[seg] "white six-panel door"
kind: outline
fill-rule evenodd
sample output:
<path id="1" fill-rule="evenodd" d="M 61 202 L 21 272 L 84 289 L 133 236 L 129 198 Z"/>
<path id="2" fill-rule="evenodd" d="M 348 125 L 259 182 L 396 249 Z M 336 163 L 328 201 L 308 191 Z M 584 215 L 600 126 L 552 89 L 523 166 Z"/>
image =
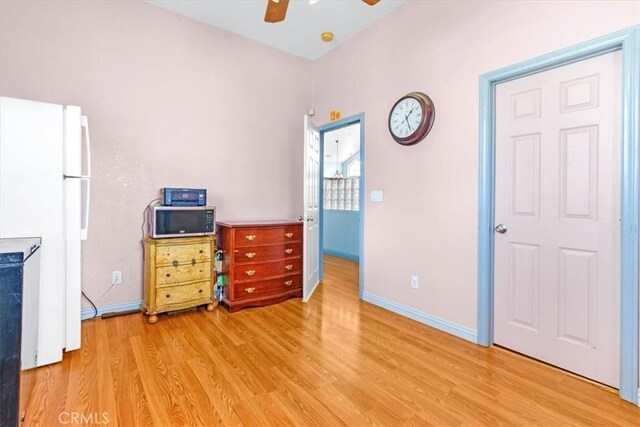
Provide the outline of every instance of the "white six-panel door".
<path id="1" fill-rule="evenodd" d="M 496 167 L 494 321 L 494 343 L 503 346 L 612 386 L 617 387 L 619 380 L 619 303 L 620 287 L 619 260 L 620 214 L 620 124 L 621 89 L 620 53 L 615 52 L 498 85 L 496 89 Z"/>
<path id="2" fill-rule="evenodd" d="M 304 277 L 303 290 L 303 301 L 308 301 L 319 283 L 319 190 L 320 178 L 319 174 L 320 144 L 319 131 L 312 123 L 309 116 L 304 115 L 304 173 L 303 177 L 304 187 L 304 208 L 303 225 L 304 229 L 303 272 Z"/>

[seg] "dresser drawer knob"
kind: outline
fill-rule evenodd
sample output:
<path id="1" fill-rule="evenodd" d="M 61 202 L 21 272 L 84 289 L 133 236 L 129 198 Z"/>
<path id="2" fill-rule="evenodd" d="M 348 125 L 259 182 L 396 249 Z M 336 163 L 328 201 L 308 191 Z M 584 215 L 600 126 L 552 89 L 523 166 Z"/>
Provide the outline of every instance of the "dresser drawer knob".
<path id="1" fill-rule="evenodd" d="M 294 237 L 293 236 L 294 233 L 290 232 L 289 232 L 284 234 L 286 235 L 285 236 L 288 238 Z"/>
<path id="2" fill-rule="evenodd" d="M 285 249 L 285 253 L 287 254 L 291 254 L 293 251 L 293 249 L 289 248 L 287 249 Z"/>
<path id="3" fill-rule="evenodd" d="M 192 265 L 195 265 L 196 263 L 196 259 L 194 258 L 193 257 L 191 261 Z"/>
<path id="4" fill-rule="evenodd" d="M 248 293 L 253 293 L 255 291 L 255 287 L 251 287 L 249 288 L 245 288 L 245 291 Z"/>
<path id="5" fill-rule="evenodd" d="M 249 252 L 244 255 L 248 258 L 253 258 L 257 255 L 256 254 L 255 252 Z"/>
<path id="6" fill-rule="evenodd" d="M 256 235 L 246 235 L 245 238 L 250 241 L 252 241 L 256 239 Z"/>
<path id="7" fill-rule="evenodd" d="M 288 280 L 284 282 L 286 286 L 291 286 L 293 282 L 292 280 Z"/>
<path id="8" fill-rule="evenodd" d="M 166 277 L 170 277 L 172 275 L 170 273 L 166 273 Z"/>
<path id="9" fill-rule="evenodd" d="M 170 298 L 170 294 L 166 294 L 166 298 Z"/>
<path id="10" fill-rule="evenodd" d="M 288 264 L 290 265 L 286 265 L 285 268 L 287 270 L 292 270 L 293 266 L 292 264 Z"/>
<path id="11" fill-rule="evenodd" d="M 256 271 L 254 270 L 247 270 L 246 269 L 245 274 L 249 276 L 253 276 L 254 275 Z"/>
<path id="12" fill-rule="evenodd" d="M 199 289 L 199 293 L 203 293 L 203 290 L 201 289 Z"/>
<path id="13" fill-rule="evenodd" d="M 174 260 L 172 263 L 173 266 L 176 267 L 180 264 L 179 263 L 177 260 Z"/>
<path id="14" fill-rule="evenodd" d="M 199 250 L 200 255 L 201 254 L 204 253 L 204 250 L 200 249 L 202 250 Z"/>

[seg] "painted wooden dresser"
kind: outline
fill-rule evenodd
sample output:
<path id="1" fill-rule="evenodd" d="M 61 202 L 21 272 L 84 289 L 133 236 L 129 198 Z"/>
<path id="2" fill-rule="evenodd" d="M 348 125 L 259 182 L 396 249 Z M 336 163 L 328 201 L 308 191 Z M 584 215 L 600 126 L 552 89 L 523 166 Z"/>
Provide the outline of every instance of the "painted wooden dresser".
<path id="1" fill-rule="evenodd" d="M 289 221 L 249 221 L 245 222 L 218 222 L 218 242 L 223 251 L 222 272 L 225 284 L 223 302 L 232 313 L 246 306 L 262 306 L 280 302 L 289 298 L 302 296 L 302 272 L 303 230 L 301 222 Z"/>
<path id="2" fill-rule="evenodd" d="M 207 311 L 212 311 L 216 305 L 213 296 L 213 276 L 214 236 L 204 236 L 200 237 L 155 239 L 147 237 L 144 242 L 145 251 L 144 290 L 144 300 L 143 307 L 146 311 L 149 323 L 156 323 L 158 319 L 157 314 L 172 311 L 190 308 L 207 304 Z"/>

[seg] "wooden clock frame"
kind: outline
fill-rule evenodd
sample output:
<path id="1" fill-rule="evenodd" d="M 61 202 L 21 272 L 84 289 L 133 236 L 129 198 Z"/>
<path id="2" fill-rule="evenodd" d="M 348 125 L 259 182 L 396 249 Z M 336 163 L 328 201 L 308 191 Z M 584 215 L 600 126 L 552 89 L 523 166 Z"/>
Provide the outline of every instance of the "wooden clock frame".
<path id="1" fill-rule="evenodd" d="M 435 106 L 431 99 L 425 94 L 421 92 L 411 92 L 399 99 L 392 107 L 389 113 L 388 122 L 388 129 L 393 139 L 400 145 L 408 146 L 416 144 L 425 138 L 432 128 L 435 120 Z M 416 131 L 412 134 L 406 137 L 399 137 L 393 134 L 391 127 L 391 117 L 393 112 L 398 104 L 407 98 L 412 98 L 419 102 L 423 112 L 421 121 Z"/>

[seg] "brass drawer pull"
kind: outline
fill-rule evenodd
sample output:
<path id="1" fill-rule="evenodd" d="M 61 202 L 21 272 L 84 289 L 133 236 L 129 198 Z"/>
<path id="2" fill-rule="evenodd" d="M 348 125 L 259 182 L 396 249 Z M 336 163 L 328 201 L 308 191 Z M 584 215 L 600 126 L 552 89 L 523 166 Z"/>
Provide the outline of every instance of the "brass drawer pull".
<path id="1" fill-rule="evenodd" d="M 245 288 L 245 291 L 248 293 L 253 293 L 255 291 L 255 287 L 251 287 L 249 288 Z"/>
<path id="2" fill-rule="evenodd" d="M 293 282 L 292 280 L 288 280 L 284 282 L 286 286 L 291 286 Z"/>
<path id="3" fill-rule="evenodd" d="M 166 273 L 166 277 L 170 277 L 172 275 L 170 273 Z"/>
<path id="4" fill-rule="evenodd" d="M 287 249 L 285 249 L 285 253 L 287 254 L 291 254 L 293 251 L 293 249 L 289 248 Z"/>
<path id="5" fill-rule="evenodd" d="M 285 233 L 285 235 L 288 239 L 289 238 L 293 237 L 293 233 L 291 232 L 287 232 L 289 233 Z"/>
<path id="6" fill-rule="evenodd" d="M 287 270 L 292 270 L 293 266 L 293 264 L 288 264 L 290 265 L 286 265 L 285 268 Z"/>
<path id="7" fill-rule="evenodd" d="M 246 235 L 245 238 L 246 239 L 250 241 L 252 241 L 256 239 L 256 235 Z"/>
<path id="8" fill-rule="evenodd" d="M 170 298 L 170 294 L 166 294 L 166 298 Z"/>
<path id="9" fill-rule="evenodd" d="M 192 265 L 195 265 L 196 263 L 196 259 L 194 258 L 193 257 L 191 261 Z"/>
<path id="10" fill-rule="evenodd" d="M 172 263 L 173 266 L 176 267 L 180 264 L 179 263 L 178 260 L 174 260 Z"/>
<path id="11" fill-rule="evenodd" d="M 199 250 L 199 253 L 202 254 L 204 252 L 201 248 L 201 250 Z"/>
<path id="12" fill-rule="evenodd" d="M 246 269 L 245 274 L 249 276 L 253 276 L 254 275 L 256 271 L 254 270 L 247 270 Z"/>
<path id="13" fill-rule="evenodd" d="M 253 258 L 257 255 L 256 254 L 255 252 L 249 252 L 244 255 L 248 258 Z"/>
<path id="14" fill-rule="evenodd" d="M 202 293 L 204 291 L 201 289 L 199 289 L 199 293 Z"/>

